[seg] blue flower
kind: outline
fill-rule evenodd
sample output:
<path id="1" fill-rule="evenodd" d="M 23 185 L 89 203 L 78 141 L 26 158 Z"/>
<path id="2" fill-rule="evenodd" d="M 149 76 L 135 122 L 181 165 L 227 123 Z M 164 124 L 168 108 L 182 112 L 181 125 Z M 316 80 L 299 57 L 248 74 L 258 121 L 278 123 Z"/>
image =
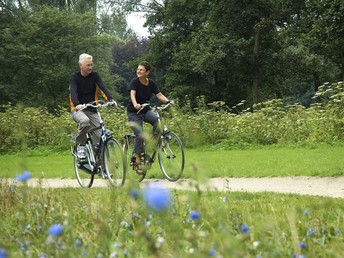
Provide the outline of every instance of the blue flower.
<path id="1" fill-rule="evenodd" d="M 160 188 L 148 187 L 149 188 L 145 188 L 143 194 L 143 198 L 147 206 L 151 209 L 158 212 L 163 211 L 169 208 L 172 202 L 172 196 L 169 190 Z"/>
<path id="2" fill-rule="evenodd" d="M 24 179 L 22 179 L 22 174 L 17 174 L 16 177 L 16 181 L 20 182 Z"/>
<path id="3" fill-rule="evenodd" d="M 310 230 L 308 234 L 308 236 L 310 236 L 315 232 L 315 228 L 314 228 L 310 229 Z"/>
<path id="4" fill-rule="evenodd" d="M 55 236 L 59 235 L 61 234 L 63 230 L 61 225 L 59 224 L 56 224 L 52 225 L 49 229 L 49 231 L 50 235 Z"/>
<path id="5" fill-rule="evenodd" d="M 82 255 L 83 256 L 88 256 L 88 253 L 87 252 L 83 252 Z"/>
<path id="6" fill-rule="evenodd" d="M 139 195 L 139 191 L 137 189 L 133 188 L 134 189 L 131 189 L 130 195 L 132 199 L 137 200 Z"/>
<path id="7" fill-rule="evenodd" d="M 80 247 L 82 244 L 78 239 L 75 244 L 76 244 L 76 246 Z"/>
<path id="8" fill-rule="evenodd" d="M 223 197 L 223 202 L 226 202 L 228 198 L 227 197 Z"/>
<path id="9" fill-rule="evenodd" d="M 146 223 L 146 226 L 150 226 L 151 224 L 150 220 L 149 222 L 148 220 Z"/>
<path id="10" fill-rule="evenodd" d="M 210 249 L 208 253 L 210 256 L 216 255 L 214 254 L 216 253 L 214 249 Z"/>
<path id="11" fill-rule="evenodd" d="M 42 230 L 42 226 L 40 226 L 42 225 L 38 226 L 37 230 L 39 231 Z"/>
<path id="12" fill-rule="evenodd" d="M 302 249 L 306 248 L 306 244 L 302 242 L 299 243 L 301 244 L 299 244 Z"/>
<path id="13" fill-rule="evenodd" d="M 246 233 L 249 232 L 249 229 L 247 225 L 246 224 L 242 224 L 241 227 L 241 231 L 242 233 Z"/>
<path id="14" fill-rule="evenodd" d="M 30 177 L 31 176 L 29 171 L 25 171 L 21 174 L 16 175 L 16 181 L 20 182 L 24 181 L 24 182 L 28 180 Z"/>
<path id="15" fill-rule="evenodd" d="M 31 176 L 31 175 L 29 171 L 24 171 L 22 174 L 22 180 L 25 181 L 29 180 Z"/>
<path id="16" fill-rule="evenodd" d="M 197 211 L 195 210 L 191 212 L 190 217 L 193 221 L 194 220 L 199 219 L 200 215 L 201 214 Z"/>
<path id="17" fill-rule="evenodd" d="M 335 234 L 339 233 L 339 229 L 335 229 L 334 233 L 335 231 Z"/>
<path id="18" fill-rule="evenodd" d="M 4 249 L 0 249 L 0 258 L 6 258 L 6 250 Z"/>
<path id="19" fill-rule="evenodd" d="M 308 213 L 308 210 L 304 210 L 303 213 L 304 215 Z"/>
<path id="20" fill-rule="evenodd" d="M 297 256 L 296 252 L 295 254 L 294 252 L 292 255 L 293 258 L 296 258 Z"/>

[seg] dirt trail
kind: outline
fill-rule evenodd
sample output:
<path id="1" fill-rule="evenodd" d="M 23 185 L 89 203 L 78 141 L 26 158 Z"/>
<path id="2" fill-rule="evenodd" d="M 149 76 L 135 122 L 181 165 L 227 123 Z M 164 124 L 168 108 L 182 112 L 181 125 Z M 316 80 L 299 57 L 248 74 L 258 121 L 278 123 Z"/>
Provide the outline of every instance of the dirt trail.
<path id="1" fill-rule="evenodd" d="M 208 179 L 206 183 L 199 185 L 202 190 L 232 191 L 249 192 L 261 192 L 292 193 L 304 195 L 323 196 L 338 198 L 344 198 L 344 177 L 339 177 L 335 178 L 329 177 L 308 177 L 300 176 L 298 177 L 284 177 L 262 178 L 214 178 Z M 59 188 L 70 187 L 80 187 L 76 179 L 42 179 L 40 183 L 37 178 L 33 178 L 28 181 L 29 186 L 36 187 L 40 184 L 43 187 Z M 169 188 L 188 190 L 195 190 L 195 183 L 187 179 L 181 179 L 177 182 L 171 182 L 161 179 L 158 180 L 146 179 L 140 184 L 153 184 L 160 187 Z M 108 187 L 106 180 L 100 179 L 96 179 L 92 187 Z"/>

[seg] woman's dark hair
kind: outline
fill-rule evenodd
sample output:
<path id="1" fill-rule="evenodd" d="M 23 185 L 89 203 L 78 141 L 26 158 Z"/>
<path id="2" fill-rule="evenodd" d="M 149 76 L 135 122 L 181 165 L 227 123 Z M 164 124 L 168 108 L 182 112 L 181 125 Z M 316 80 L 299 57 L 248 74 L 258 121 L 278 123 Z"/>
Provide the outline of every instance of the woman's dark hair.
<path id="1" fill-rule="evenodd" d="M 139 65 L 144 66 L 146 70 L 146 71 L 150 71 L 151 70 L 151 66 L 147 61 L 143 61 L 139 63 Z"/>

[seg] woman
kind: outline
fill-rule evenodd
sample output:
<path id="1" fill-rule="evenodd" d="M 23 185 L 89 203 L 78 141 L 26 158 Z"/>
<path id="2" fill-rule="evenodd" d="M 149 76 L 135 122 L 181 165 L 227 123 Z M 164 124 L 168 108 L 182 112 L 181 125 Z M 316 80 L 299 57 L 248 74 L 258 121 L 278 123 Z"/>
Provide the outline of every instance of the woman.
<path id="1" fill-rule="evenodd" d="M 153 135 L 156 131 L 157 127 L 157 122 L 158 118 L 156 114 L 150 109 L 143 109 L 138 115 L 137 112 L 141 109 L 141 105 L 149 102 L 153 93 L 161 101 L 165 103 L 171 103 L 160 91 L 156 83 L 152 80 L 147 78 L 150 72 L 151 67 L 149 63 L 144 61 L 139 64 L 137 70 L 137 78 L 133 79 L 130 83 L 128 89 L 130 93 L 130 97 L 129 102 L 127 109 L 128 120 L 134 133 L 136 137 L 135 140 L 134 151 L 136 155 L 136 162 L 135 167 L 137 173 L 142 174 L 143 170 L 141 166 L 141 153 L 144 151 L 143 146 L 143 142 L 144 140 L 142 136 L 143 128 L 142 120 L 149 123 L 153 126 Z"/>

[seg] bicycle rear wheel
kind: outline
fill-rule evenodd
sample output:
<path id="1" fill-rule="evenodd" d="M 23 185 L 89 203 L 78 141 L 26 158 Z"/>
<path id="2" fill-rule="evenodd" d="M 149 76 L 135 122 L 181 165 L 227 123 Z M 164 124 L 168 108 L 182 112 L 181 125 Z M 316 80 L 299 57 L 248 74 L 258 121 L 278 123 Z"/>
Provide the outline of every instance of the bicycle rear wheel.
<path id="1" fill-rule="evenodd" d="M 137 181 L 140 182 L 144 179 L 146 174 L 146 170 L 145 169 L 143 174 L 138 174 L 135 169 L 136 156 L 135 155 L 134 151 L 135 135 L 126 135 L 125 139 L 124 150 L 124 154 L 126 157 L 128 172 L 131 167 L 132 173 L 129 173 L 129 178 L 132 178 Z"/>
<path id="2" fill-rule="evenodd" d="M 158 155 L 159 163 L 161 169 L 165 177 L 170 181 L 177 181 L 181 176 L 184 169 L 185 158 L 182 144 L 179 138 L 175 133 L 171 132 L 166 132 L 168 133 L 164 134 L 161 140 L 160 147 Z"/>
<path id="3" fill-rule="evenodd" d="M 120 187 L 124 184 L 126 175 L 126 164 L 122 149 L 120 145 L 117 140 L 113 138 L 110 138 L 106 140 L 104 147 L 104 160 L 105 170 L 106 176 L 112 186 L 116 187 Z"/>
<path id="4" fill-rule="evenodd" d="M 74 161 L 74 167 L 77 180 L 81 187 L 88 188 L 92 186 L 94 180 L 94 176 L 91 165 L 89 164 L 93 161 L 90 160 L 90 154 L 89 145 L 87 144 L 85 148 L 86 155 L 86 159 L 79 159 L 77 155 L 77 151 L 76 149 L 77 147 L 75 146 L 73 151 Z"/>

